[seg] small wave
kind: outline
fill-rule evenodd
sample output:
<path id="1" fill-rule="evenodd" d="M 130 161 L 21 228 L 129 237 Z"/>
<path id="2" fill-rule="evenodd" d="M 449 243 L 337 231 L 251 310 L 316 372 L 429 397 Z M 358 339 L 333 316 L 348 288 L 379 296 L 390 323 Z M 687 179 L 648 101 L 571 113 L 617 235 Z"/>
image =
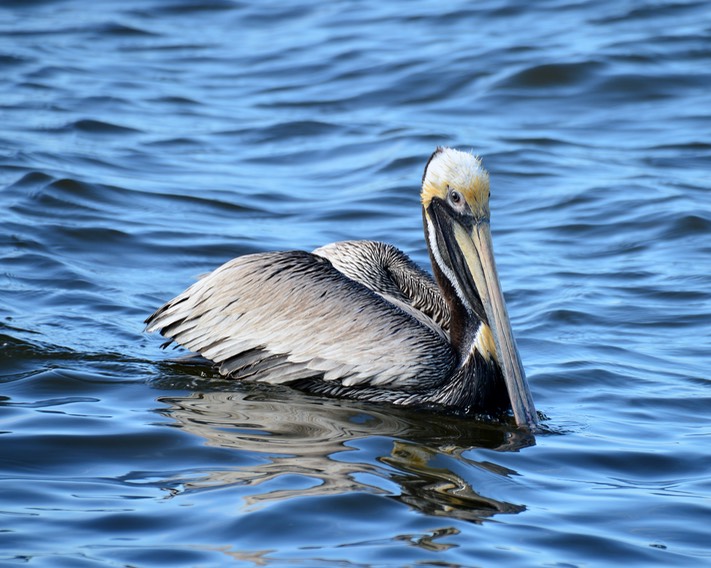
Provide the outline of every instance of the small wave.
<path id="1" fill-rule="evenodd" d="M 72 122 L 65 126 L 65 130 L 74 130 L 94 134 L 105 134 L 109 135 L 122 134 L 137 133 L 142 131 L 137 129 L 94 119 L 83 119 Z"/>
<path id="2" fill-rule="evenodd" d="M 662 238 L 667 239 L 681 239 L 691 236 L 697 236 L 708 237 L 711 233 L 711 218 L 700 211 L 699 213 L 689 213 L 672 219 L 669 225 L 662 234 Z"/>
<path id="3" fill-rule="evenodd" d="M 536 65 L 517 72 L 498 84 L 501 88 L 523 88 L 546 89 L 559 87 L 580 86 L 594 79 L 604 68 L 603 64 L 596 62 L 581 62 L 577 63 L 561 63 Z"/>

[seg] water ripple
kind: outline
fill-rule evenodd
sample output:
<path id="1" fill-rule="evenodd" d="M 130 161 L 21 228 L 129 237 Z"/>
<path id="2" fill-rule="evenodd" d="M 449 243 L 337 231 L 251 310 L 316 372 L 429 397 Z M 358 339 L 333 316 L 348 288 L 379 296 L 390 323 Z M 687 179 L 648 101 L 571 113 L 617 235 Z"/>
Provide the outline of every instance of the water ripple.
<path id="1" fill-rule="evenodd" d="M 0 9 L 0 211 L 0 429 L 3 446 L 1 509 L 12 529 L 3 532 L 2 561 L 40 565 L 359 565 L 694 565 L 708 561 L 708 502 L 709 314 L 711 310 L 709 172 L 710 159 L 708 6 L 696 0 L 634 4 L 556 0 L 546 5 L 487 1 L 322 4 L 189 0 L 103 1 L 100 9 L 79 0 L 5 1 Z M 533 440 L 500 426 L 472 423 L 451 417 L 304 396 L 289 390 L 221 382 L 210 368 L 160 351 L 161 339 L 143 335 L 144 317 L 203 273 L 240 254 L 277 249 L 310 249 L 333 240 L 363 238 L 390 241 L 427 266 L 417 189 L 425 159 L 441 143 L 482 153 L 492 181 L 492 228 L 500 277 L 537 406 L 546 416 L 543 433 Z"/>

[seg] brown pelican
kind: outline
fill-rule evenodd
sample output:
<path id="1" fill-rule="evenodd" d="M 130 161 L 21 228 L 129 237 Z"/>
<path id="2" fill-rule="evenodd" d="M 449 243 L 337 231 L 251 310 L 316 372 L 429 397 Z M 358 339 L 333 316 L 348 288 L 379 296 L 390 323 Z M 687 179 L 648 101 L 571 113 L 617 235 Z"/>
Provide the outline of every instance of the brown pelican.
<path id="1" fill-rule="evenodd" d="M 300 251 L 272 252 L 246 255 L 227 262 L 162 307 L 146 320 L 148 331 L 159 330 L 161 334 L 216 364 L 221 374 L 232 378 L 291 385 L 311 393 L 407 405 L 441 406 L 470 413 L 495 414 L 512 410 L 518 425 L 536 427 L 537 415 L 513 336 L 495 265 L 489 225 L 489 178 L 478 157 L 451 148 L 437 148 L 424 169 L 421 194 L 424 228 L 435 281 L 394 246 L 372 241 L 353 241 L 330 244 L 311 253 Z"/>

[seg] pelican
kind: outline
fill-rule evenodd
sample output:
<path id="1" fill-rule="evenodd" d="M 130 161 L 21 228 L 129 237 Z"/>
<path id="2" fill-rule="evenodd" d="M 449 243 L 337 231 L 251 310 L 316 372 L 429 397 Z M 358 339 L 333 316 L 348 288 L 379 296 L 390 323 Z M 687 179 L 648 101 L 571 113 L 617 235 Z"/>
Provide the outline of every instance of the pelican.
<path id="1" fill-rule="evenodd" d="M 517 425 L 535 429 L 538 419 L 511 328 L 496 269 L 490 232 L 489 177 L 476 155 L 440 146 L 427 161 L 422 179 L 421 196 L 424 231 L 434 275 L 434 279 L 394 246 L 374 241 L 337 242 L 309 252 L 289 251 L 250 254 L 228 261 L 157 310 L 146 321 L 148 332 L 159 330 L 162 335 L 214 363 L 221 374 L 230 378 L 290 385 L 310 393 L 411 406 L 443 407 L 463 413 L 496 415 L 512 411 Z"/>

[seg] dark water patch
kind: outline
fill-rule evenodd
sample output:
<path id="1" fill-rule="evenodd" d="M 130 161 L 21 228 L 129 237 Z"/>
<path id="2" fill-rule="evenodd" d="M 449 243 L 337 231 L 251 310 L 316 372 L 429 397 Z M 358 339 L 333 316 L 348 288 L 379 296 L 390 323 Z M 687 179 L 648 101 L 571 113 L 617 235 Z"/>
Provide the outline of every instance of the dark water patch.
<path id="1" fill-rule="evenodd" d="M 689 214 L 671 219 L 669 225 L 662 234 L 663 239 L 682 239 L 686 237 L 697 236 L 708 236 L 711 232 L 711 215 L 700 212 L 696 214 Z"/>
<path id="2" fill-rule="evenodd" d="M 114 22 L 108 22 L 101 25 L 92 27 L 92 33 L 98 38 L 105 40 L 112 37 L 123 38 L 158 37 L 161 35 L 153 30 L 148 30 L 137 26 L 124 23 Z"/>
<path id="3" fill-rule="evenodd" d="M 630 296 L 640 296 L 652 300 L 656 300 L 660 301 L 660 305 L 670 305 L 674 303 L 680 303 L 693 309 L 694 303 L 709 299 L 711 296 L 711 292 L 706 292 L 699 290 L 678 288 L 679 282 L 675 281 L 670 283 L 665 287 L 661 287 L 658 283 L 654 285 L 647 284 L 643 282 L 635 281 L 634 286 L 629 288 L 617 288 L 622 293 L 626 292 Z"/>
<path id="4" fill-rule="evenodd" d="M 0 68 L 4 68 L 11 67 L 20 66 L 35 62 L 34 58 L 24 57 L 18 54 L 4 53 L 0 53 Z"/>
<path id="5" fill-rule="evenodd" d="M 682 59 L 688 61 L 705 60 L 709 55 L 710 49 L 703 40 L 703 35 L 687 34 L 676 34 L 666 30 L 659 33 L 652 44 L 641 42 L 637 39 L 628 39 L 618 42 L 612 42 L 608 45 L 607 50 L 611 59 L 617 61 L 645 65 Z"/>
<path id="6" fill-rule="evenodd" d="M 31 6 L 29 7 L 38 6 L 48 4 L 56 4 L 71 3 L 72 0 L 8 0 L 5 2 L 3 2 L 3 6 L 9 8 Z"/>
<path id="7" fill-rule="evenodd" d="M 8 325 L 0 322 L 0 330 L 4 330 L 0 338 L 0 352 L 2 353 L 4 366 L 0 371 L 1 382 L 28 381 L 12 388 L 22 393 L 24 389 L 21 385 L 30 386 L 31 396 L 44 392 L 44 396 L 62 397 L 73 393 L 78 394 L 87 392 L 86 386 L 90 381 L 83 382 L 77 381 L 75 376 L 68 380 L 64 380 L 67 376 L 55 370 L 74 362 L 98 360 L 105 363 L 115 359 L 115 355 L 105 354 L 80 353 L 75 350 L 52 343 L 52 338 L 44 337 L 41 332 L 23 328 L 18 325 Z M 12 392 L 9 386 L 5 386 L 3 391 L 9 394 Z M 9 401 L 16 400 L 15 396 L 6 400 Z"/>
<path id="8" fill-rule="evenodd" d="M 647 451 L 637 451 L 626 449 L 622 449 L 615 451 L 608 449 L 603 452 L 590 452 L 576 465 L 583 475 L 592 470 L 600 471 L 608 480 L 605 484 L 622 486 L 641 487 L 650 484 L 660 491 L 667 489 L 672 489 L 682 484 L 683 480 L 703 475 L 704 466 L 699 459 L 695 464 L 693 459 L 688 465 L 682 465 L 671 455 L 663 453 L 659 448 L 650 447 Z M 628 477 L 619 478 L 620 475 Z"/>
<path id="9" fill-rule="evenodd" d="M 17 83 L 18 90 L 22 90 L 27 89 L 39 91 L 54 91 L 55 87 L 49 84 L 38 81 L 24 81 Z"/>
<path id="10" fill-rule="evenodd" d="M 711 164 L 711 155 L 707 151 L 696 154 L 682 153 L 676 153 L 675 155 L 655 156 L 650 151 L 650 155 L 645 161 L 648 165 L 666 169 L 670 171 L 678 170 L 701 169 L 708 168 Z M 698 180 L 703 183 L 702 179 Z"/>
<path id="11" fill-rule="evenodd" d="M 227 562 L 240 562 L 244 563 L 259 562 L 267 562 L 263 558 L 266 551 L 246 555 L 217 544 L 211 547 L 194 547 L 189 545 L 165 546 L 159 546 L 147 548 L 138 548 L 112 544 L 99 547 L 93 547 L 87 554 L 87 560 L 93 562 L 102 562 L 101 558 L 112 558 L 130 565 L 160 565 L 163 561 L 177 567 L 190 567 L 198 565 L 217 565 Z M 72 563 L 78 560 L 68 556 L 68 561 Z"/>
<path id="12" fill-rule="evenodd" d="M 140 133 L 140 130 L 99 120 L 91 119 L 80 119 L 82 120 L 75 121 L 65 126 L 65 130 L 73 130 L 93 134 L 118 135 L 123 134 Z"/>
<path id="13" fill-rule="evenodd" d="M 107 247 L 118 252 L 123 248 L 130 249 L 136 249 L 135 236 L 118 229 L 99 226 L 67 227 L 59 225 L 55 226 L 50 225 L 45 227 L 53 232 L 56 247 L 63 252 L 82 251 L 85 255 L 93 251 L 100 253 Z"/>
<path id="14" fill-rule="evenodd" d="M 18 335 L 36 335 L 39 333 L 22 329 L 8 323 L 14 320 L 3 314 L 5 320 L 0 322 L 0 353 L 2 356 L 3 366 L 0 370 L 0 382 L 4 382 L 27 373 L 36 374 L 36 356 L 42 352 L 35 343 L 18 338 Z"/>
<path id="15" fill-rule="evenodd" d="M 570 144 L 570 142 L 562 139 L 545 136 L 536 137 L 534 138 L 523 135 L 518 135 L 514 137 L 502 137 L 502 141 L 515 145 L 519 145 L 550 148 L 558 147 Z"/>
<path id="16" fill-rule="evenodd" d="M 590 19 L 591 23 L 600 24 L 606 24 L 640 22 L 646 20 L 653 20 L 662 19 L 670 16 L 675 17 L 687 15 L 702 14 L 706 14 L 706 6 L 704 2 L 692 2 L 670 3 L 651 6 L 616 6 L 615 13 L 604 16 L 597 15 Z"/>
<path id="17" fill-rule="evenodd" d="M 49 183 L 53 180 L 53 177 L 43 172 L 35 171 L 24 174 L 20 179 L 19 179 L 10 185 L 6 190 L 12 190 L 12 188 L 33 188 L 39 185 L 45 185 Z"/>
<path id="18" fill-rule="evenodd" d="M 253 6 L 243 14 L 242 19 L 247 26 L 258 25 L 265 25 L 286 22 L 293 20 L 305 19 L 317 12 L 314 7 L 305 5 L 297 6 L 276 4 L 278 5 L 273 5 L 268 8 L 261 6 L 259 7 Z"/>
<path id="19" fill-rule="evenodd" d="M 263 252 L 275 249 L 255 238 L 244 237 L 234 241 L 225 241 L 212 233 L 180 231 L 180 233 L 172 232 L 163 233 L 159 232 L 142 234 L 141 238 L 149 252 L 148 258 L 153 254 L 163 254 L 162 260 L 156 264 L 167 271 L 162 280 L 171 283 L 170 290 L 163 293 L 178 293 L 181 286 L 186 286 L 194 281 L 198 276 L 209 272 L 236 256 L 258 252 Z M 155 267 L 146 267 L 147 274 L 153 274 Z M 154 299 L 154 308 L 158 308 L 158 299 Z M 163 296 L 161 303 L 170 299 Z M 168 235 L 161 239 L 160 234 Z"/>
<path id="20" fill-rule="evenodd" d="M 120 194 L 125 193 L 125 189 L 116 187 L 106 186 L 102 186 L 73 179 L 65 179 L 67 178 L 54 181 L 43 189 L 64 202 L 71 200 L 87 203 L 92 201 L 105 200 L 112 195 L 117 201 Z M 41 195 L 44 195 L 44 190 Z"/>
<path id="21" fill-rule="evenodd" d="M 665 72 L 663 78 L 657 75 L 645 74 L 630 74 L 613 75 L 605 78 L 599 86 L 599 90 L 605 100 L 623 100 L 632 104 L 638 104 L 642 101 L 652 101 L 670 98 L 675 92 L 698 87 L 708 84 L 709 76 L 691 76 L 684 74 L 671 75 Z M 630 97 L 634 97 L 634 101 L 630 102 Z"/>
<path id="22" fill-rule="evenodd" d="M 82 209 L 95 212 L 100 208 L 93 204 L 97 197 L 107 195 L 108 191 L 98 191 L 98 186 L 73 179 L 53 179 L 45 175 L 33 172 L 28 174 L 10 186 L 9 190 L 15 192 L 19 189 L 26 190 L 18 195 L 18 201 L 15 205 L 16 209 L 25 214 L 29 214 L 33 211 L 37 211 L 37 207 L 52 210 L 73 210 Z"/>
<path id="23" fill-rule="evenodd" d="M 112 112 L 125 111 L 133 107 L 134 103 L 127 98 L 108 95 L 89 95 L 77 99 L 67 98 L 67 104 L 72 107 L 76 106 L 95 111 L 99 110 Z M 88 124 L 88 128 L 101 128 L 101 125 L 94 125 Z M 121 129 L 127 127 L 118 126 L 117 134 Z M 110 128 L 116 125 L 109 125 Z"/>
<path id="24" fill-rule="evenodd" d="M 608 225 L 602 225 L 598 223 L 582 222 L 578 222 L 574 223 L 570 223 L 560 224 L 550 229 L 562 235 L 566 235 L 570 238 L 597 238 L 609 236 L 610 228 Z"/>
<path id="25" fill-rule="evenodd" d="M 346 211 L 340 208 L 332 211 L 327 211 L 319 214 L 319 218 L 323 218 L 333 222 L 355 222 L 369 220 L 379 217 L 386 220 L 389 216 L 389 212 L 384 209 L 378 212 L 374 212 L 371 206 L 355 206 Z"/>
<path id="26" fill-rule="evenodd" d="M 157 431 L 153 436 L 122 430 L 120 440 L 116 440 L 116 427 L 112 428 L 110 417 L 97 418 L 89 417 L 79 417 L 75 421 L 69 416 L 56 415 L 53 426 L 56 430 L 59 425 L 66 425 L 68 429 L 73 429 L 76 421 L 91 434 L 83 436 L 71 434 L 51 433 L 43 437 L 15 435 L 6 439 L 8 451 L 16 455 L 36 456 L 31 459 L 17 460 L 8 472 L 15 474 L 25 472 L 30 474 L 44 470 L 52 471 L 54 475 L 73 472 L 73 463 L 79 463 L 89 455 L 100 455 L 110 470 L 113 466 L 120 471 L 120 462 L 137 456 L 146 470 L 151 472 L 154 477 L 158 476 L 169 477 L 169 473 L 161 470 L 161 460 L 157 455 L 150 456 L 151 448 L 161 446 L 166 457 L 175 454 L 183 444 L 178 436 L 170 430 L 161 432 Z M 27 452 L 19 451 L 23 446 L 27 448 Z M 64 499 L 57 495 L 56 500 L 60 502 Z"/>
<path id="27" fill-rule="evenodd" d="M 143 144 L 143 146 L 154 147 L 168 151 L 169 150 L 177 150 L 184 151 L 201 150 L 205 149 L 199 141 L 189 138 L 182 137 L 184 138 L 173 138 L 158 140 L 156 140 Z"/>
<path id="28" fill-rule="evenodd" d="M 578 532 L 554 531 L 539 544 L 554 543 L 562 555 L 586 556 L 595 555 L 600 546 L 605 546 L 605 538 L 598 535 L 588 533 L 582 530 Z M 683 566 L 684 559 L 659 550 L 646 550 L 637 543 L 620 541 L 615 543 L 609 552 L 622 562 L 638 563 L 642 565 L 664 565 L 669 564 L 679 566 Z M 574 515 L 570 520 L 580 522 Z"/>
<path id="29" fill-rule="evenodd" d="M 604 71 L 604 65 L 596 62 L 582 62 L 580 63 L 564 63 L 539 65 L 520 71 L 509 78 L 500 85 L 505 88 L 520 88 L 551 89 L 572 86 L 581 86 L 593 79 Z"/>
<path id="30" fill-rule="evenodd" d="M 401 171 L 404 169 L 414 169 L 421 160 L 418 156 L 409 156 L 392 159 L 377 167 L 377 169 L 372 173 L 383 173 Z M 400 196 L 410 196 L 412 193 L 412 185 L 393 187 L 393 194 Z M 434 143 L 437 137 L 432 137 Z"/>
<path id="31" fill-rule="evenodd" d="M 242 195 L 238 197 L 228 192 L 223 193 L 214 191 L 204 196 L 193 194 L 191 188 L 186 188 L 181 191 L 186 191 L 183 195 L 178 194 L 177 203 L 181 204 L 182 208 L 178 210 L 187 212 L 199 210 L 204 211 L 208 216 L 212 215 L 219 217 L 236 220 L 243 214 L 266 214 L 270 195 L 262 193 L 261 189 L 255 188 L 250 191 L 250 195 Z M 169 198 L 174 201 L 176 194 L 162 194 L 162 199 Z M 281 196 L 282 201 L 288 198 Z"/>
<path id="32" fill-rule="evenodd" d="M 291 140 L 301 138 L 321 137 L 335 134 L 342 129 L 331 123 L 315 121 L 297 121 L 277 124 L 271 127 L 260 129 L 254 132 L 259 141 L 267 142 L 276 140 L 281 141 Z"/>
<path id="33" fill-rule="evenodd" d="M 184 96 L 162 96 L 156 98 L 148 102 L 155 102 L 153 103 L 181 106 L 198 106 L 202 104 L 198 101 Z"/>
<path id="34" fill-rule="evenodd" d="M 326 148 L 315 150 L 295 149 L 288 147 L 280 153 L 276 155 L 259 155 L 246 158 L 249 163 L 262 166 L 266 166 L 272 164 L 275 160 L 284 165 L 299 165 L 312 160 L 317 160 L 328 155 L 332 155 L 330 149 Z"/>
<path id="35" fill-rule="evenodd" d="M 624 311 L 626 315 L 625 320 L 625 324 L 633 329 L 638 328 L 644 330 L 651 326 L 657 327 L 669 331 L 687 328 L 700 328 L 707 321 L 708 313 L 682 313 L 672 310 L 666 313 L 645 313 L 644 317 L 635 317 L 635 313 L 630 313 L 620 308 L 620 312 Z"/>
<path id="36" fill-rule="evenodd" d="M 210 0 L 198 2 L 193 0 L 171 0 L 151 9 L 150 14 L 164 14 L 168 16 L 175 15 L 182 16 L 191 14 L 212 13 L 214 12 L 219 13 L 236 9 L 242 7 L 241 3 L 235 0 Z"/>

